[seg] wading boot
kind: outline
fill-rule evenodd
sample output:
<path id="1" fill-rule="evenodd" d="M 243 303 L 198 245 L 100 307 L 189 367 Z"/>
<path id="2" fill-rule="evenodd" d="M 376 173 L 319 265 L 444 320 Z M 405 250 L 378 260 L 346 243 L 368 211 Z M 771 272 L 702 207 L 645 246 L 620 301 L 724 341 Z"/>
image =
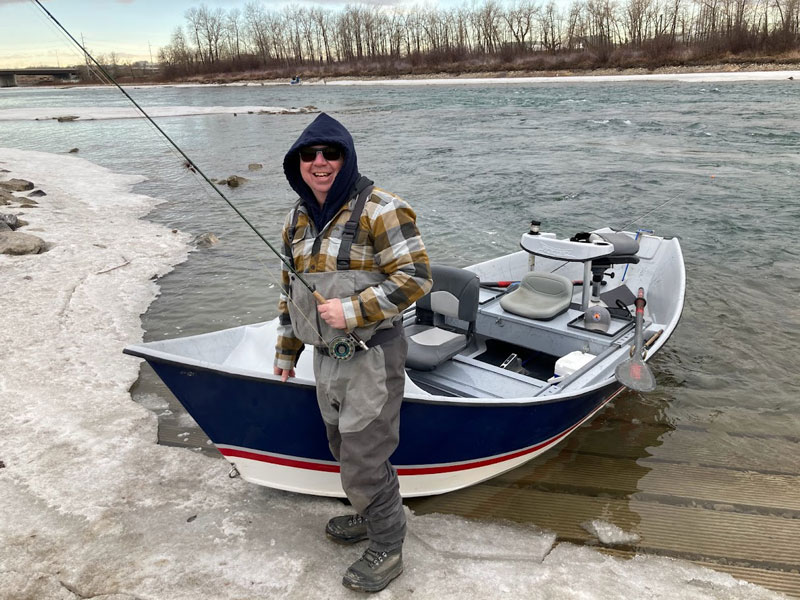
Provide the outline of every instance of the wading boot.
<path id="1" fill-rule="evenodd" d="M 337 543 L 344 544 L 352 544 L 367 539 L 367 519 L 358 514 L 334 517 L 327 523 L 326 532 L 328 538 Z"/>
<path id="2" fill-rule="evenodd" d="M 383 590 L 389 583 L 403 572 L 402 547 L 388 552 L 367 549 L 359 560 L 352 564 L 345 574 L 342 581 L 343 585 L 351 590 L 363 592 L 377 592 Z"/>

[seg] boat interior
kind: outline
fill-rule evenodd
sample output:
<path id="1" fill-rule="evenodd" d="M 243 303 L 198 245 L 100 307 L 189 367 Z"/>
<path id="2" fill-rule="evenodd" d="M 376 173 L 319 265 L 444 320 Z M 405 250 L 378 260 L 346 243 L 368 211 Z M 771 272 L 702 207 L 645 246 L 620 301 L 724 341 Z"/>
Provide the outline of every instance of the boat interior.
<path id="1" fill-rule="evenodd" d="M 653 263 L 659 255 L 658 237 L 640 244 L 624 234 L 608 233 L 610 251 L 600 241 L 602 256 L 574 253 L 574 245 L 587 243 L 540 238 L 543 244 L 523 238 L 523 251 L 503 258 L 502 272 L 512 281 L 486 281 L 486 275 L 496 279 L 499 265 L 490 261 L 465 269 L 433 265 L 434 288 L 403 316 L 409 346 L 407 373 L 413 384 L 433 395 L 472 398 L 529 398 L 560 393 L 580 382 L 581 388 L 613 376 L 613 366 L 624 357 L 633 338 L 635 289 L 656 272 L 652 264 L 641 270 L 640 263 Z M 668 323 L 656 321 L 653 309 L 645 315 L 645 340 L 662 330 Z M 536 270 L 530 272 L 530 255 L 536 256 Z M 626 267 L 636 265 L 636 275 Z"/>

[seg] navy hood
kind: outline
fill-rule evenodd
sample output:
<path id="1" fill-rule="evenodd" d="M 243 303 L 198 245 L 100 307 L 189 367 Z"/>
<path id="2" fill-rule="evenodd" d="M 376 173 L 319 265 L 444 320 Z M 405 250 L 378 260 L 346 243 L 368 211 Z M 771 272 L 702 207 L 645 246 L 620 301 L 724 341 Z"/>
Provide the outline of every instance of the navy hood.
<path id="1" fill-rule="evenodd" d="M 352 137 L 348 130 L 339 122 L 325 113 L 321 113 L 300 135 L 285 156 L 283 164 L 285 176 L 293 190 L 298 194 L 319 231 L 329 222 L 352 195 L 356 183 L 360 177 L 357 162 L 357 157 Z M 329 191 L 324 205 L 320 207 L 312 191 L 302 179 L 299 168 L 299 148 L 319 144 L 336 145 L 343 150 L 344 163 Z"/>

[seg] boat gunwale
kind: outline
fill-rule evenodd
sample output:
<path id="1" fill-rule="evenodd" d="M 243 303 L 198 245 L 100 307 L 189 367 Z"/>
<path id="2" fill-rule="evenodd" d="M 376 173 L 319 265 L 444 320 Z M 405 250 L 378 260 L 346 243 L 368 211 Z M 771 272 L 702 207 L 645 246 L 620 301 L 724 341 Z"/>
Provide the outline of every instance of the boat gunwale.
<path id="1" fill-rule="evenodd" d="M 454 406 L 487 407 L 497 407 L 539 405 L 569 400 L 595 392 L 616 382 L 615 378 L 611 376 L 599 382 L 568 392 L 553 394 L 545 396 L 513 398 L 478 398 L 426 395 L 414 393 L 404 394 L 403 402 Z M 123 349 L 123 353 L 150 361 L 177 367 L 185 367 L 204 372 L 251 381 L 268 381 L 280 386 L 298 387 L 316 390 L 316 383 L 308 380 L 280 382 L 278 376 L 268 373 L 259 373 L 252 371 L 219 368 L 206 361 L 198 361 L 191 359 L 178 360 L 166 357 L 176 355 L 154 350 L 143 351 L 141 345 L 129 345 Z"/>

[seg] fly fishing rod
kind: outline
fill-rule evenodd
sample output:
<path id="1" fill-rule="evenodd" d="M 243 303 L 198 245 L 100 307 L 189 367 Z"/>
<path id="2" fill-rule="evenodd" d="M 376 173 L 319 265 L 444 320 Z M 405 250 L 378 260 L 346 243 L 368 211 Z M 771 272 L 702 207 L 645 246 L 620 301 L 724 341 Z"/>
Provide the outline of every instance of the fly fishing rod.
<path id="1" fill-rule="evenodd" d="M 203 178 L 227 204 L 266 245 L 280 260 L 283 264 L 311 293 L 319 305 L 327 302 L 324 296 L 314 289 L 294 267 L 226 196 L 205 174 L 202 170 L 182 149 L 119 84 L 116 80 L 58 20 L 50 11 L 43 6 L 40 0 L 31 0 L 83 53 L 99 70 L 135 107 L 184 159 L 186 167 Z M 328 343 L 331 356 L 346 360 L 351 358 L 354 349 L 353 342 L 365 350 L 369 348 L 355 332 L 347 332 L 346 336 L 338 336 Z M 293 302 L 290 295 L 287 290 L 287 298 Z M 325 342 L 318 330 L 319 338 Z"/>

